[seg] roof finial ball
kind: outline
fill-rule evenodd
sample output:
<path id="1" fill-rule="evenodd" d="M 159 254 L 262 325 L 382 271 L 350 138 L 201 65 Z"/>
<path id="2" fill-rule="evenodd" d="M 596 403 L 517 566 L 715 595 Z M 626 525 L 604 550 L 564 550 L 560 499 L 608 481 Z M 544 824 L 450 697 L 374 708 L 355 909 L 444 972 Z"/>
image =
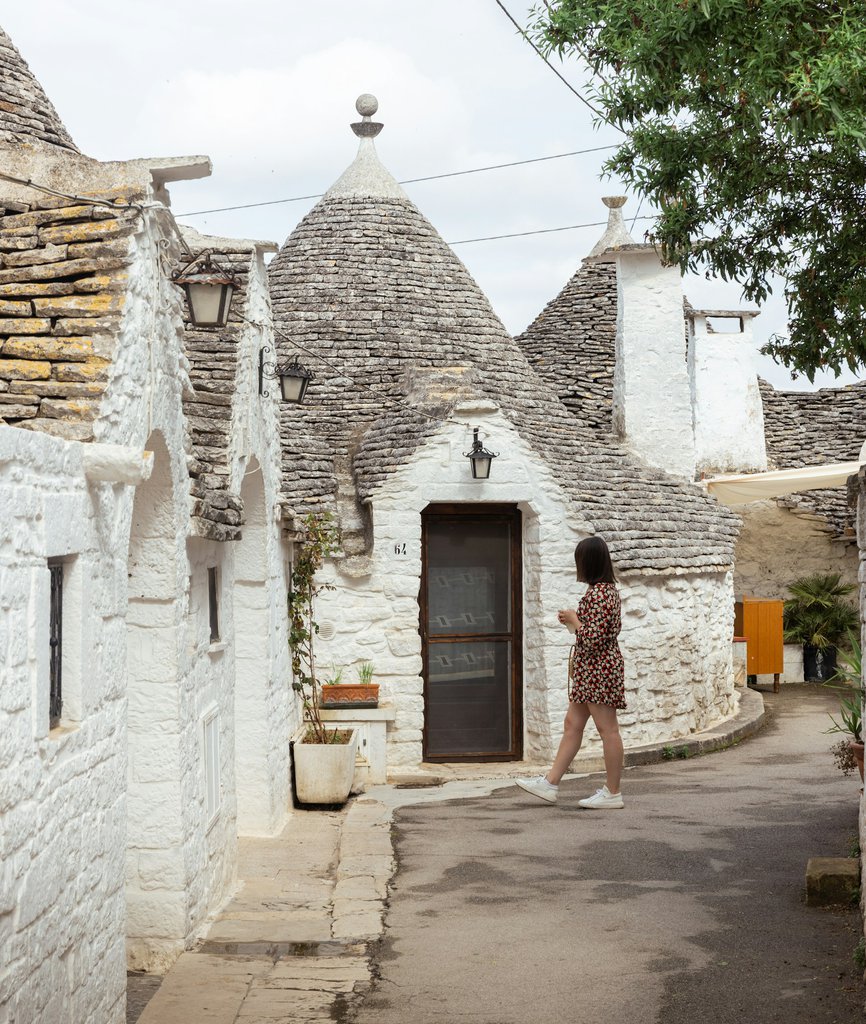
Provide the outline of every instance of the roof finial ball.
<path id="1" fill-rule="evenodd" d="M 370 93 L 364 93 L 357 98 L 355 106 L 358 113 L 362 116 L 363 121 L 352 123 L 351 127 L 356 136 L 360 138 L 373 138 L 379 134 L 383 127 L 382 123 L 372 121 L 371 117 L 378 111 L 378 99 Z"/>

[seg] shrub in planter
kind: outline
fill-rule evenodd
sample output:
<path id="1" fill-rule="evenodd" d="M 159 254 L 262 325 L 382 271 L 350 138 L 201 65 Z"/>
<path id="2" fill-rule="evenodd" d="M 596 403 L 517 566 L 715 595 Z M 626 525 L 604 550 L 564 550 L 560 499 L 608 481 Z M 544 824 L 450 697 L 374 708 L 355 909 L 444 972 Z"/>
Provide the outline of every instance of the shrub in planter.
<path id="1" fill-rule="evenodd" d="M 832 727 L 828 732 L 833 733 L 841 733 L 846 737 L 832 748 L 837 765 L 846 774 L 845 766 L 848 762 L 841 748 L 847 744 L 852 762 L 858 766 L 861 782 L 864 778 L 864 747 L 862 731 L 863 723 L 862 717 L 863 703 L 861 646 L 855 637 L 849 633 L 850 652 L 839 652 L 844 666 L 837 671 L 831 682 L 840 684 L 833 687 L 845 693 L 841 698 L 838 719 L 831 715 Z"/>
<path id="2" fill-rule="evenodd" d="M 792 597 L 784 602 L 784 642 L 802 644 L 804 656 L 804 678 L 808 681 L 826 682 L 836 674 L 836 650 L 845 637 L 859 627 L 859 613 L 846 597 L 856 588 L 852 585 L 842 583 L 840 572 L 801 577 L 790 586 Z"/>
<path id="3" fill-rule="evenodd" d="M 293 688 L 299 695 L 303 705 L 303 726 L 293 745 L 296 795 L 301 803 L 339 804 L 348 799 L 353 779 L 357 737 L 354 730 L 326 727 L 321 717 L 321 689 L 316 676 L 315 639 L 319 629 L 314 616 L 316 597 L 332 586 L 317 580 L 316 575 L 328 557 L 339 549 L 340 533 L 329 513 L 309 513 L 302 522 L 302 534 L 291 576 L 291 590 L 289 595 L 290 645 L 292 656 Z"/>

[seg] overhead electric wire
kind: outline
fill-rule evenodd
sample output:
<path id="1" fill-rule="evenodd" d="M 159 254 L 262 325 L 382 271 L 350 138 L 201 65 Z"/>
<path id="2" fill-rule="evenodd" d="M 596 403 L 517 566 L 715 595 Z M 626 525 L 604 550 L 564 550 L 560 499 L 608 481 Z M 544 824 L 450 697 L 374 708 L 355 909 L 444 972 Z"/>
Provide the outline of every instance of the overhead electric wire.
<path id="1" fill-rule="evenodd" d="M 535 158 L 531 158 L 451 172 L 400 180 L 397 184 L 410 184 L 443 179 L 559 159 L 617 148 L 616 145 L 605 145 Z M 320 193 L 280 199 L 204 210 L 177 213 L 176 217 L 187 217 L 295 202 L 321 198 L 326 193 Z"/>
<path id="2" fill-rule="evenodd" d="M 621 128 L 609 120 L 607 116 L 587 100 L 553 65 L 542 52 L 525 30 L 516 20 L 500 0 L 494 0 L 497 5 L 516 29 L 521 36 L 532 48 L 544 63 L 585 106 L 608 125 L 625 134 Z"/>
<path id="3" fill-rule="evenodd" d="M 604 226 L 609 222 L 601 221 L 543 229 L 539 229 L 467 239 L 459 240 L 446 243 L 451 246 L 485 241 L 521 237 L 593 227 Z M 641 217 L 635 217 L 632 222 L 632 228 L 637 219 L 657 219 L 652 215 L 645 215 Z"/>

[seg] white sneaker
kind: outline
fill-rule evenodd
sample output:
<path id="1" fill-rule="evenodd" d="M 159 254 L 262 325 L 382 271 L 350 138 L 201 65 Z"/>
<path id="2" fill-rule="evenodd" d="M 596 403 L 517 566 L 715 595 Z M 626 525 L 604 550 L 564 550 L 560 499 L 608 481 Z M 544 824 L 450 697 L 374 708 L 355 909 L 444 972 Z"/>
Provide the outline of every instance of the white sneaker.
<path id="1" fill-rule="evenodd" d="M 549 803 L 557 803 L 558 786 L 551 785 L 544 775 L 525 779 L 515 779 L 516 785 L 525 791 Z"/>
<path id="2" fill-rule="evenodd" d="M 624 803 L 621 793 L 611 794 L 606 785 L 605 785 L 592 796 L 578 801 L 579 806 L 586 809 L 620 809 L 624 807 Z"/>

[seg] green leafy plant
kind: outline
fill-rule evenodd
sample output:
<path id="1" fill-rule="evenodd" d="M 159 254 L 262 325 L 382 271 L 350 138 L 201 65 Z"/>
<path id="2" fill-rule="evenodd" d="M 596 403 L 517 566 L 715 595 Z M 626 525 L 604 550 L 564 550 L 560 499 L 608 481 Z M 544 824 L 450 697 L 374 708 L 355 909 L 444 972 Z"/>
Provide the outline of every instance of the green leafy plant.
<path id="1" fill-rule="evenodd" d="M 839 573 L 805 575 L 789 586 L 792 597 L 784 602 L 784 642 L 810 645 L 822 651 L 830 647 L 838 647 L 841 641 L 859 627 L 859 613 L 846 598 L 855 588 L 852 584 L 843 584 Z"/>
<path id="2" fill-rule="evenodd" d="M 832 715 L 829 716 L 834 725 L 826 732 L 848 734 L 855 743 L 862 743 L 862 692 L 858 689 L 853 692 L 852 697 L 843 697 L 840 702 L 839 721 Z"/>
<path id="3" fill-rule="evenodd" d="M 840 651 L 838 656 L 842 663 L 834 675 L 825 685 L 847 693 L 840 701 L 839 722 L 831 715 L 833 726 L 828 732 L 848 733 L 856 743 L 862 743 L 862 714 L 863 702 L 861 646 L 856 636 L 849 630 L 848 637 L 848 650 Z M 837 766 L 842 767 L 837 756 Z"/>
<path id="4" fill-rule="evenodd" d="M 855 965 L 860 972 L 866 971 L 866 937 L 861 937 L 853 952 L 852 957 Z"/>
<path id="5" fill-rule="evenodd" d="M 839 651 L 837 657 L 841 664 L 832 678 L 827 682 L 831 684 L 840 683 L 858 688 L 862 688 L 862 660 L 861 645 L 856 635 L 849 631 L 848 636 L 848 647 Z"/>
<path id="6" fill-rule="evenodd" d="M 358 684 L 365 686 L 371 685 L 375 669 L 373 663 L 368 661 L 363 663 L 358 670 Z"/>
<path id="7" fill-rule="evenodd" d="M 305 742 L 338 743 L 345 741 L 344 731 L 326 728 L 320 713 L 320 689 L 316 672 L 315 639 L 320 629 L 315 618 L 316 597 L 334 587 L 316 576 L 327 558 L 336 553 L 340 543 L 340 531 L 329 512 L 314 512 L 307 515 L 302 522 L 302 539 L 298 545 L 291 575 L 291 586 L 289 596 L 289 643 L 292 656 L 293 688 L 302 699 L 304 720 L 308 725 Z"/>
<path id="8" fill-rule="evenodd" d="M 852 858 L 859 858 L 861 854 L 859 834 L 855 833 L 851 835 L 849 842 L 849 849 L 848 856 Z"/>
<path id="9" fill-rule="evenodd" d="M 673 760 L 676 756 L 676 752 L 675 748 L 671 745 L 667 745 L 662 747 L 661 752 L 661 756 L 663 760 Z"/>
<path id="10" fill-rule="evenodd" d="M 863 203 L 866 169 L 864 137 L 866 22 L 858 5 L 807 0 L 702 0 L 662 3 L 657 0 L 538 0 L 529 34 L 542 53 L 577 58 L 591 72 L 586 91 L 598 123 L 607 122 L 624 133 L 624 141 L 605 164 L 605 171 L 644 196 L 660 214 L 647 233 L 669 265 L 741 283 L 746 300 L 763 303 L 782 277 L 788 306 L 789 337 L 773 336 L 762 351 L 812 380 L 817 369 L 857 371 L 866 358 L 863 323 L 866 300 L 866 207 Z"/>

